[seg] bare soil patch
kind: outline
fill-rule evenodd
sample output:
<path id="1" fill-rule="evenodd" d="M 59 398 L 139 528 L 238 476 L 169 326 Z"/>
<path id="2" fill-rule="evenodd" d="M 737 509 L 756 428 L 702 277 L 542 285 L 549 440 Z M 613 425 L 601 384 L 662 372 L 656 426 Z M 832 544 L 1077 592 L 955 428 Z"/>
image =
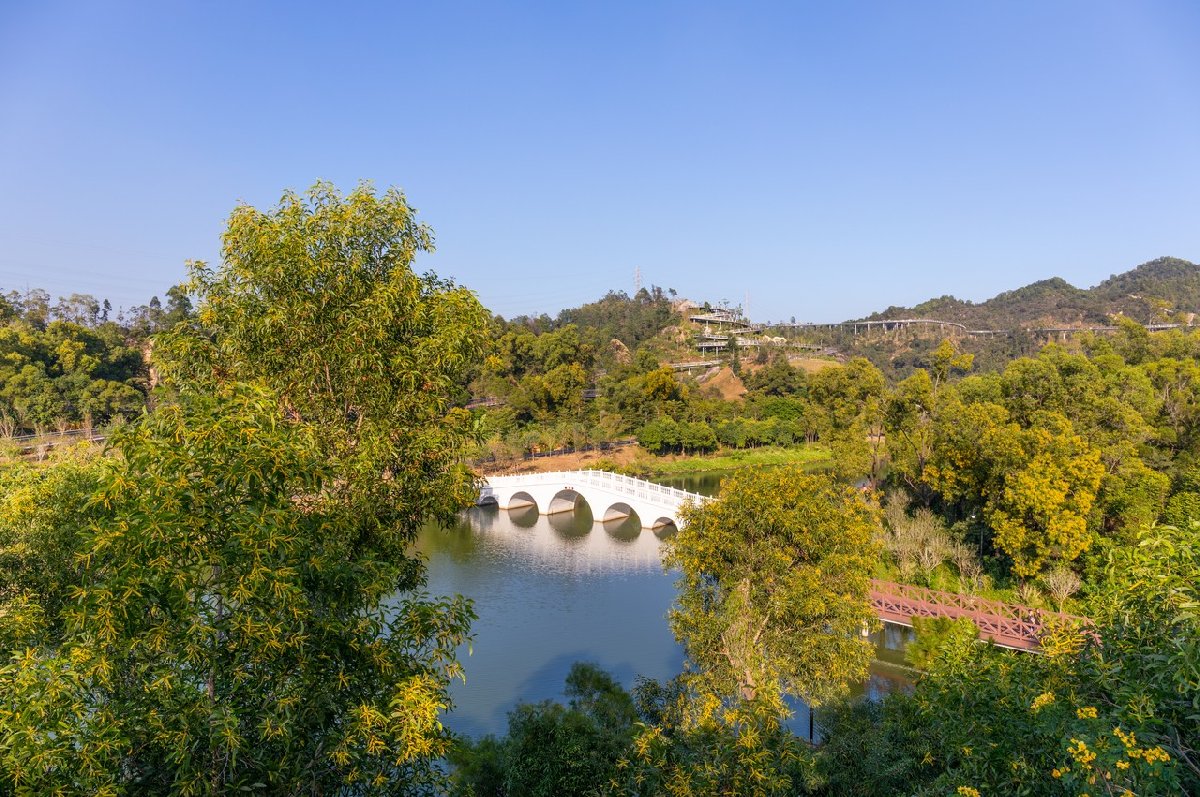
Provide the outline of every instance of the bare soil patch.
<path id="1" fill-rule="evenodd" d="M 590 451 L 556 455 L 524 460 L 490 463 L 480 467 L 480 473 L 485 476 L 579 470 L 590 469 L 599 459 L 615 463 L 620 466 L 626 466 L 645 453 L 639 445 L 630 445 L 605 451 Z"/>
<path id="2" fill-rule="evenodd" d="M 705 388 L 714 392 L 721 398 L 728 401 L 740 399 L 747 391 L 741 379 L 728 367 L 722 367 L 713 375 L 706 378 L 702 383 Z"/>

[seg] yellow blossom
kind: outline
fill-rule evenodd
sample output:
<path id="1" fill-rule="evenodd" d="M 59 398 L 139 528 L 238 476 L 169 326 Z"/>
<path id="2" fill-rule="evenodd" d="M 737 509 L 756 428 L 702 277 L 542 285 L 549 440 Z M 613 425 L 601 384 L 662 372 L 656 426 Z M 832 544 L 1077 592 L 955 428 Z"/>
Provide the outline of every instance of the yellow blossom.
<path id="1" fill-rule="evenodd" d="M 1096 754 L 1088 749 L 1087 743 L 1079 739 L 1071 738 L 1072 745 L 1068 749 L 1068 751 L 1076 762 L 1086 766 L 1096 759 Z"/>
<path id="2" fill-rule="evenodd" d="M 959 786 L 957 790 L 957 794 L 963 797 L 980 797 L 980 792 L 976 789 L 969 786 Z"/>
<path id="3" fill-rule="evenodd" d="M 1035 698 L 1031 706 L 1031 711 L 1037 711 L 1047 705 L 1055 703 L 1055 696 L 1053 692 L 1043 692 Z"/>
<path id="4" fill-rule="evenodd" d="M 1080 719 L 1093 719 L 1097 718 L 1097 709 L 1094 707 L 1081 707 L 1076 710 L 1077 717 Z"/>
<path id="5" fill-rule="evenodd" d="M 1157 747 L 1144 749 L 1142 753 L 1143 758 L 1149 763 L 1153 763 L 1157 761 L 1167 762 L 1171 760 L 1168 753 L 1160 747 L 1156 746 Z"/>

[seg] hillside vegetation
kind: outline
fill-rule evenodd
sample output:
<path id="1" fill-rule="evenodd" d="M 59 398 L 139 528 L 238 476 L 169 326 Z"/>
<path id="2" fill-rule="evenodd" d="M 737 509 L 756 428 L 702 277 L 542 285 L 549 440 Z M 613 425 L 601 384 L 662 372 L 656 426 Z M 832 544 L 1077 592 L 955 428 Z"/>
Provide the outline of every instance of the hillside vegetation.
<path id="1" fill-rule="evenodd" d="M 1004 330 L 1050 326 L 1080 326 L 1109 324 L 1113 316 L 1127 316 L 1144 324 L 1187 320 L 1187 316 L 1200 311 L 1200 266 L 1179 258 L 1162 257 L 1110 278 L 1091 288 L 1080 289 L 1057 277 L 1043 280 L 1003 293 L 979 304 L 949 296 L 932 299 L 910 308 L 895 306 L 869 316 L 865 320 L 913 318 L 931 318 L 963 324 L 972 329 Z"/>

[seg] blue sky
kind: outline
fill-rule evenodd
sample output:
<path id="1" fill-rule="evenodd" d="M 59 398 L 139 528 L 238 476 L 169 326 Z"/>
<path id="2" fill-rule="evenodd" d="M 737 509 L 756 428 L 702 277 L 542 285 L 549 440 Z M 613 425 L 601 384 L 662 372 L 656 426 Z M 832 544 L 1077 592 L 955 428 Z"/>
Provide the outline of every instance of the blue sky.
<path id="1" fill-rule="evenodd" d="M 223 221 L 238 201 L 270 207 L 285 188 L 303 189 L 320 177 L 348 189 L 362 179 L 401 187 L 437 234 L 438 248 L 418 264 L 473 288 L 488 307 L 505 315 L 556 311 L 633 285 L 633 275 L 693 298 L 744 303 L 756 319 L 838 320 L 947 293 L 974 300 L 1054 275 L 1084 287 L 1163 254 L 1200 261 L 1200 4 L 1192 2 L 1081 2 L 493 3 L 4 2 L 0 2 L 0 290 L 42 286 L 54 293 L 90 292 L 124 306 L 141 303 L 183 277 L 185 259 L 217 259 Z"/>

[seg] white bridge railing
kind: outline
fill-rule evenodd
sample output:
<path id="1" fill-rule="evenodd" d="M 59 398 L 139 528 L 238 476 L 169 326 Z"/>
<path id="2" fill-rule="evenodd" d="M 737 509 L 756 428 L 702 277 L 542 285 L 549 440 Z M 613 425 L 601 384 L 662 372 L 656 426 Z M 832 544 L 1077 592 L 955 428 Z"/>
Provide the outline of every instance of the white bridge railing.
<path id="1" fill-rule="evenodd" d="M 528 485 L 559 484 L 565 489 L 581 485 L 587 485 L 637 499 L 667 503 L 677 507 L 688 501 L 702 503 L 712 499 L 707 496 L 606 471 L 583 470 L 575 471 L 540 473 L 487 477 L 481 491 L 481 497 L 489 496 L 495 487 L 515 487 Z"/>

